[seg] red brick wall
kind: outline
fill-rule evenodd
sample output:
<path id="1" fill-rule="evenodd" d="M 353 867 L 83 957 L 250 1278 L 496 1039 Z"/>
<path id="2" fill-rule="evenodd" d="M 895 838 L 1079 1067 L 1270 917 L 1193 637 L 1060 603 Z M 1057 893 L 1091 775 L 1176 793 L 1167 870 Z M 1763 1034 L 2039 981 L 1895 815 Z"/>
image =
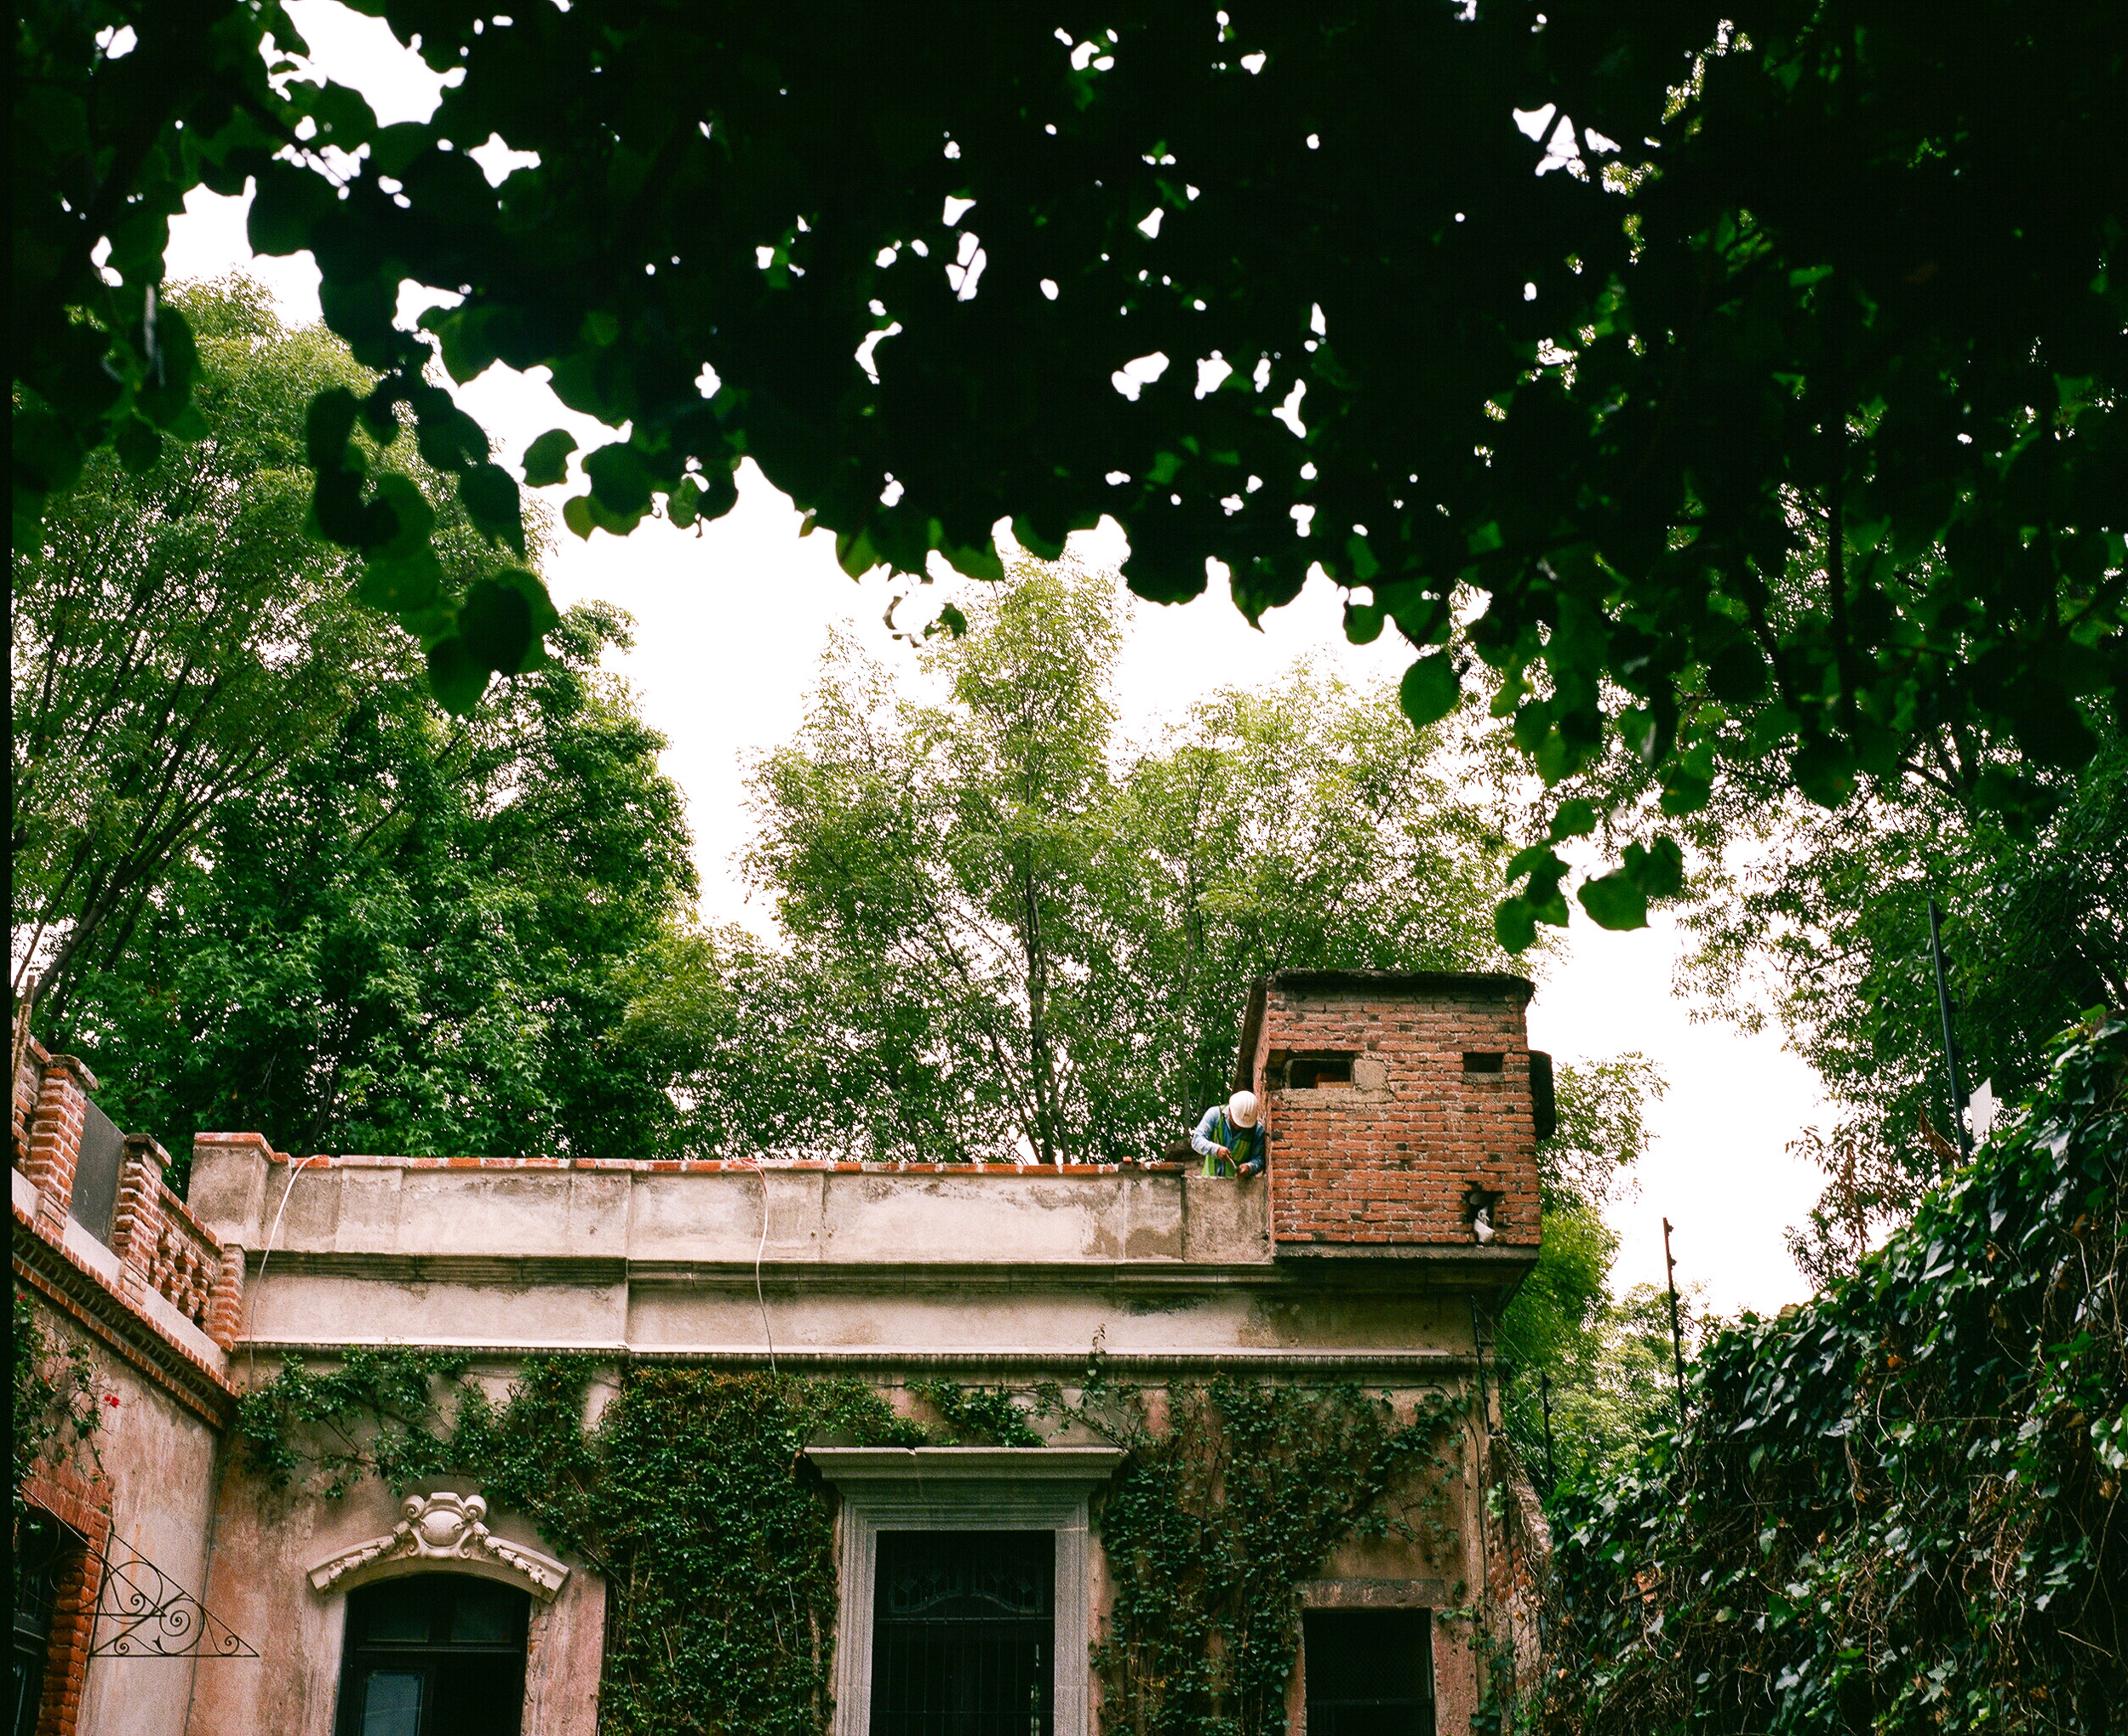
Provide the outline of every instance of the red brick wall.
<path id="1" fill-rule="evenodd" d="M 1486 975 L 1287 972 L 1268 979 L 1256 1028 L 1252 1075 L 1271 1129 L 1270 1179 L 1274 1239 L 1280 1244 L 1427 1245 L 1473 1242 L 1466 1198 L 1473 1185 L 1500 1196 L 1493 1215 L 1497 1245 L 1535 1247 L 1540 1241 L 1537 1181 L 1524 1013 L 1531 986 L 1521 978 Z M 1347 1089 L 1270 1089 L 1270 1065 L 1290 1054 L 1351 1054 L 1356 1082 Z M 1466 1072 L 1467 1052 L 1504 1054 L 1499 1073 Z"/>

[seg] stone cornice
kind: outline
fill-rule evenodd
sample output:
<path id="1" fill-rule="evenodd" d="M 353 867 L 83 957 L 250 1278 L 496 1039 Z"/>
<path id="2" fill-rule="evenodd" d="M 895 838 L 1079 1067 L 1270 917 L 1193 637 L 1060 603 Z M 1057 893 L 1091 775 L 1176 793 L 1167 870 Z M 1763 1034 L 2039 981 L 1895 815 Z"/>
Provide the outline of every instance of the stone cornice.
<path id="1" fill-rule="evenodd" d="M 447 1353 L 475 1361 L 515 1362 L 529 1356 L 563 1354 L 590 1356 L 609 1368 L 640 1364 L 708 1365 L 735 1368 L 769 1368 L 878 1376 L 889 1381 L 946 1372 L 1070 1379 L 1088 1370 L 1090 1357 L 1086 1348 L 978 1347 L 952 1349 L 882 1346 L 778 1348 L 773 1357 L 760 1345 L 639 1345 L 585 1340 L 505 1344 L 432 1337 L 416 1341 L 351 1339 L 329 1342 L 263 1339 L 239 1347 L 262 1356 L 336 1356 L 347 1351 L 398 1349 Z M 1472 1372 L 1474 1359 L 1467 1351 L 1353 1349 L 1250 1349 L 1104 1351 L 1100 1366 L 1111 1375 L 1202 1379 L 1220 1374 L 1263 1376 L 1305 1383 L 1388 1379 L 1423 1386 L 1458 1379 Z"/>
<path id="2" fill-rule="evenodd" d="M 1282 1248 L 1275 1261 L 1222 1263 L 1177 1260 L 1095 1260 L 998 1262 L 768 1260 L 758 1270 L 761 1284 L 775 1290 L 893 1293 L 941 1290 L 1021 1293 L 1086 1289 L 1126 1291 L 1351 1289 L 1369 1294 L 1490 1291 L 1518 1282 L 1539 1258 L 1535 1247 L 1455 1245 L 1382 1251 L 1306 1247 Z M 411 1253 L 276 1249 L 272 1257 L 271 1273 L 404 1283 L 533 1284 L 752 1291 L 757 1268 L 746 1261 L 631 1260 L 609 1255 Z M 261 1257 L 255 1249 L 248 1253 L 249 1272 L 256 1276 Z"/>

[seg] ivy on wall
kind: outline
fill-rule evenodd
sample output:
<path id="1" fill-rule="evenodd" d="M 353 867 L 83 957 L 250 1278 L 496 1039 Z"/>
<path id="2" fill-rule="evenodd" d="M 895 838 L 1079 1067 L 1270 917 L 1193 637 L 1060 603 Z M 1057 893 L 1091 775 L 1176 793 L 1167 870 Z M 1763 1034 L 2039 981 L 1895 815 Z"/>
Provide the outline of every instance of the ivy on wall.
<path id="1" fill-rule="evenodd" d="M 1107 1385 L 1098 1377 L 1075 1405 L 1048 1388 L 1038 1401 L 1126 1450 L 1127 1456 L 1096 1516 L 1113 1597 L 1110 1619 L 1093 1650 L 1107 1731 L 1130 1736 L 1273 1736 L 1285 1728 L 1286 1692 L 1300 1642 L 1297 1587 L 1349 1538 L 1396 1536 L 1438 1545 L 1448 1536 L 1444 1479 L 1419 1474 L 1455 1469 L 1444 1447 L 1455 1439 L 1459 1406 L 1445 1394 L 1427 1395 L 1407 1418 L 1387 1398 L 1347 1383 L 1322 1391 L 1229 1379 L 1151 1393 Z"/>
<path id="2" fill-rule="evenodd" d="M 93 1471 L 100 1471 L 100 1457 L 96 1437 L 103 1420 L 90 1347 L 79 1340 L 64 1342 L 44 1332 L 28 1295 L 18 1288 L 13 1293 L 12 1337 L 13 1371 L 13 1520 L 19 1522 L 27 1512 L 24 1483 L 40 1466 L 87 1460 Z"/>
<path id="3" fill-rule="evenodd" d="M 837 1588 L 826 1489 L 801 1455 L 809 1444 L 1034 1446 L 1074 1427 L 1123 1448 L 1127 1457 L 1095 1510 L 1115 1592 L 1113 1616 L 1092 1659 L 1103 1687 L 1103 1726 L 1130 1736 L 1276 1736 L 1299 1638 L 1296 1585 L 1348 1537 L 1439 1534 L 1442 1491 L 1416 1473 L 1450 1465 L 1442 1444 L 1456 1432 L 1453 1402 L 1430 1395 L 1410 1414 L 1350 1385 L 1322 1391 L 1229 1380 L 1150 1392 L 1108 1382 L 1099 1362 L 1076 1396 L 1051 1384 L 1021 1393 L 921 1380 L 910 1390 L 940 1420 L 917 1422 L 856 1381 L 664 1367 L 627 1367 L 594 1423 L 586 1421 L 598 1365 L 568 1355 L 530 1358 L 501 1402 L 470 1376 L 465 1359 L 412 1351 L 348 1351 L 322 1373 L 294 1358 L 241 1402 L 237 1426 L 245 1464 L 267 1488 L 337 1498 L 372 1473 L 397 1492 L 425 1477 L 477 1478 L 492 1504 L 529 1515 L 550 1547 L 586 1562 L 607 1583 L 607 1653 L 600 1699 L 600 1735 L 817 1736 L 827 1728 Z"/>
<path id="4" fill-rule="evenodd" d="M 1692 1374 L 1688 1424 L 1619 1471 L 1564 1490 L 1552 1509 L 1557 1579 L 1543 1728 L 1568 1736 L 1612 1732 L 2119 1732 L 2128 1629 L 2128 1020 L 2100 1017 L 2064 1042 L 2035 1100 L 1998 1127 L 1976 1160 L 1925 1199 L 1911 1223 L 1808 1305 L 1737 1323 L 1708 1342 Z"/>

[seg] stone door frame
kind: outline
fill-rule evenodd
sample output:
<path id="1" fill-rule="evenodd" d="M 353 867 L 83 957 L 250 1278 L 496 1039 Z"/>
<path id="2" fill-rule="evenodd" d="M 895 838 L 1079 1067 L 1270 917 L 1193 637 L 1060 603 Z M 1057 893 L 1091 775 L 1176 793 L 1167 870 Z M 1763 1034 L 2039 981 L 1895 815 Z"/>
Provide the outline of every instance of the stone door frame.
<path id="1" fill-rule="evenodd" d="M 838 1523 L 839 1601 L 836 1653 L 834 1736 L 869 1736 L 873 1614 L 878 1533 L 882 1531 L 1048 1530 L 1055 1536 L 1052 1736 L 1090 1736 L 1089 1696 L 1091 1620 L 1088 1511 L 1090 1492 L 1106 1480 L 1124 1455 L 1117 1448 L 1082 1447 L 1016 1448 L 814 1448 L 807 1455 L 842 1496 Z"/>

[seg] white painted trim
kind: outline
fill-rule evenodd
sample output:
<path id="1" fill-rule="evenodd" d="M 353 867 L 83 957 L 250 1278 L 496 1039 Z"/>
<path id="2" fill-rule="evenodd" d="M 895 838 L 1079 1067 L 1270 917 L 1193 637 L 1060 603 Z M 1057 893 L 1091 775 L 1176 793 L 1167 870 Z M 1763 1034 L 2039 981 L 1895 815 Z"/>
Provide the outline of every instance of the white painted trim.
<path id="1" fill-rule="evenodd" d="M 1053 1736 L 1090 1736 L 1089 1652 L 1091 1639 L 1088 1498 L 1124 1457 L 1119 1450 L 1103 1448 L 1026 1448 L 812 1449 L 808 1455 L 843 1495 L 838 1532 L 842 1566 L 835 1672 L 835 1736 L 869 1736 L 872 1616 L 878 1534 L 882 1530 L 1050 1530 L 1055 1534 Z"/>

